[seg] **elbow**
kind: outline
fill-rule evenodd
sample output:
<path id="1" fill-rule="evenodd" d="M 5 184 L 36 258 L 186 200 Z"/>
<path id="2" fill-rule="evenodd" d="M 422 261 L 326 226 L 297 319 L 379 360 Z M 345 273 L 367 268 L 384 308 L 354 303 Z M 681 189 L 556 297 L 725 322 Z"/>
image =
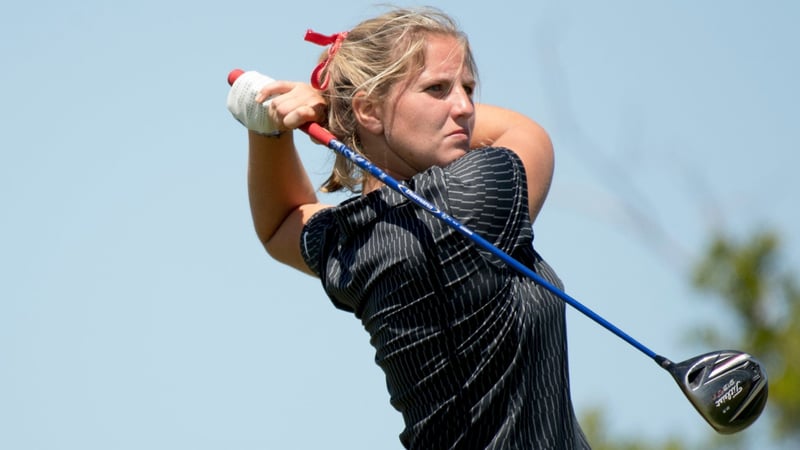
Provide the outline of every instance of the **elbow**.
<path id="1" fill-rule="evenodd" d="M 300 256 L 300 246 L 299 244 L 304 224 L 301 208 L 299 207 L 287 213 L 287 214 L 279 220 L 263 223 L 259 221 L 255 221 L 255 227 L 256 235 L 269 256 L 278 261 L 293 265 Z"/>
<path id="2" fill-rule="evenodd" d="M 255 230 L 257 238 L 268 255 L 275 259 L 278 259 L 280 253 L 278 248 L 279 246 L 279 239 L 276 238 L 276 230 L 268 230 L 262 227 L 256 226 Z"/>
<path id="3" fill-rule="evenodd" d="M 314 276 L 303 257 L 300 244 L 304 227 L 307 221 L 312 214 L 327 206 L 317 204 L 301 205 L 288 212 L 282 219 L 265 223 L 255 220 L 256 232 L 259 240 L 269 256 L 275 260 Z"/>
<path id="4" fill-rule="evenodd" d="M 309 267 L 305 261 L 300 251 L 300 246 L 297 241 L 280 236 L 274 235 L 270 237 L 258 237 L 267 253 L 272 259 L 302 272 L 313 277 L 319 277 Z"/>
<path id="5" fill-rule="evenodd" d="M 280 260 L 281 255 L 280 246 L 277 240 L 268 238 L 263 238 L 259 236 L 260 241 L 267 254 L 272 258 L 276 260 Z"/>

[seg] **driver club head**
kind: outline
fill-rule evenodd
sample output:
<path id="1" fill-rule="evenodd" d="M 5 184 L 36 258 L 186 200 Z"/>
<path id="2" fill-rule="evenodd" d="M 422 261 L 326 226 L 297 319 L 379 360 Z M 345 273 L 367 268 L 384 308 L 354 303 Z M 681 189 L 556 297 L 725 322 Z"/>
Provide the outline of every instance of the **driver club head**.
<path id="1" fill-rule="evenodd" d="M 731 434 L 743 430 L 757 419 L 766 405 L 768 394 L 767 377 L 762 365 L 749 354 L 731 350 L 724 350 L 707 353 L 676 364 L 664 358 L 659 364 L 670 373 L 695 408 L 716 431 L 722 434 Z"/>

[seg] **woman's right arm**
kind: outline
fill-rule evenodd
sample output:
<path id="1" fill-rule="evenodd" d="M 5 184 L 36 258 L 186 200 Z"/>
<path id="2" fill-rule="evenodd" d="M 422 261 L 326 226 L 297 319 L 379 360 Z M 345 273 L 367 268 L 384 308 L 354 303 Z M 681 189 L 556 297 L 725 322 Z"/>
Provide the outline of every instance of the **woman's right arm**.
<path id="1" fill-rule="evenodd" d="M 314 89 L 300 83 L 276 82 L 262 90 L 256 100 L 260 102 L 273 95 L 279 95 L 271 100 L 269 114 L 285 131 L 278 137 L 266 136 L 249 131 L 248 191 L 251 211 L 257 235 L 267 251 L 274 259 L 309 274 L 313 274 L 303 259 L 300 249 L 301 234 L 305 224 L 314 213 L 329 206 L 319 203 L 314 188 L 304 168 L 294 143 L 293 129 L 307 122 L 319 120 L 324 110 L 324 104 Z"/>

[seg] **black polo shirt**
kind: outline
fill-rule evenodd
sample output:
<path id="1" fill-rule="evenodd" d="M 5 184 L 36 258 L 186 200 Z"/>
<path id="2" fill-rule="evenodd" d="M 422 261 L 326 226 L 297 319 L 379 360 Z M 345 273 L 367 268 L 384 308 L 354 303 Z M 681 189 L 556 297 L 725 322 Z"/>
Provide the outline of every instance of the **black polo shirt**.
<path id="1" fill-rule="evenodd" d="M 300 247 L 308 266 L 320 277 L 324 289 L 337 308 L 352 312 L 361 320 L 376 351 L 376 362 L 384 371 L 392 405 L 403 414 L 406 427 L 399 437 L 406 449 L 566 449 L 589 448 L 575 418 L 570 396 L 564 302 L 477 246 L 451 227 L 389 188 L 385 187 L 315 214 L 303 230 Z M 405 182 L 411 189 L 511 256 L 528 266 L 555 285 L 562 286 L 556 274 L 534 250 L 524 169 L 518 157 L 508 149 L 488 148 L 472 151 L 445 168 L 434 167 Z"/>

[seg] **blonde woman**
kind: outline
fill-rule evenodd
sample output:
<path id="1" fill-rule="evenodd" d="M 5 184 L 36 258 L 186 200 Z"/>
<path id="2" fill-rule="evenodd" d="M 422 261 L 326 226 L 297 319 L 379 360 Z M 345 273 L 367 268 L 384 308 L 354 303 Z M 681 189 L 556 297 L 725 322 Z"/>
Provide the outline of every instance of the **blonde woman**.
<path id="1" fill-rule="evenodd" d="M 547 134 L 536 122 L 509 110 L 473 102 L 478 72 L 466 37 L 446 14 L 434 9 L 393 9 L 345 32 L 327 36 L 311 32 L 306 39 L 328 47 L 313 72 L 311 83 L 275 81 L 260 87 L 247 99 L 259 103 L 271 97 L 268 114 L 278 131 L 271 133 L 249 132 L 249 188 L 251 208 L 257 234 L 271 257 L 317 278 L 336 307 L 354 314 L 368 331 L 376 352 L 375 361 L 384 371 L 392 405 L 403 415 L 405 426 L 399 441 L 408 449 L 589 449 L 575 416 L 570 396 L 564 303 L 463 238 L 460 234 L 338 156 L 323 191 L 349 190 L 357 195 L 335 206 L 320 203 L 295 148 L 293 130 L 307 122 L 320 122 L 343 142 L 505 252 L 533 269 L 558 287 L 560 279 L 533 248 L 532 224 L 545 201 L 553 171 L 553 151 Z M 233 113 L 247 127 L 246 113 Z"/>

